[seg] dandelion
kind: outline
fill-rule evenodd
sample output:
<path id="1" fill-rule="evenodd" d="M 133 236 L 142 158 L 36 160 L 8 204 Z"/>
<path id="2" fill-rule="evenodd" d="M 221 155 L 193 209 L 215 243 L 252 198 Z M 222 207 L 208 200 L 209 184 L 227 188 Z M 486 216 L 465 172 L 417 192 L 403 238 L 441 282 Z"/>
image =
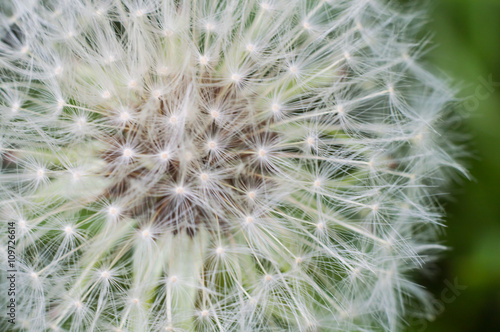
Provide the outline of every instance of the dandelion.
<path id="1" fill-rule="evenodd" d="M 461 156 L 448 125 L 452 120 L 453 90 L 418 63 L 420 46 L 412 35 L 422 14 L 402 11 L 382 0 L 307 1 L 303 0 L 211 0 L 7 1 L 0 4 L 0 192 L 2 229 L 15 222 L 17 233 L 16 251 L 19 276 L 16 325 L 1 324 L 11 331 L 332 331 L 401 330 L 409 317 L 432 315 L 430 296 L 412 282 L 412 275 L 444 248 L 436 242 L 442 214 L 436 199 L 453 168 L 465 173 L 456 159 Z M 2 270 L 6 271 L 6 254 L 1 255 Z M 2 246 L 7 243 L 6 231 L 1 231 Z"/>

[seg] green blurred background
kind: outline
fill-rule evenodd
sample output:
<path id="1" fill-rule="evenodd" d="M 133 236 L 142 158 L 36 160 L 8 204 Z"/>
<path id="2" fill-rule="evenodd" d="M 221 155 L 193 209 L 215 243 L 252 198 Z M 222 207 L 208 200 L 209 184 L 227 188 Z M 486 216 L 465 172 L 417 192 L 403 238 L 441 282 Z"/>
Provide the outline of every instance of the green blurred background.
<path id="1" fill-rule="evenodd" d="M 420 281 L 437 297 L 436 305 L 442 313 L 433 321 L 417 322 L 410 331 L 500 331 L 500 0 L 429 0 L 431 23 L 427 27 L 429 33 L 434 33 L 434 47 L 426 58 L 460 84 L 460 97 L 467 99 L 460 104 L 470 113 L 465 126 L 472 137 L 471 148 L 473 155 L 468 164 L 473 180 L 457 184 L 451 191 L 454 199 L 445 205 L 448 213 L 445 243 L 452 248 L 433 268 L 433 275 Z M 454 297 L 450 284 L 456 283 L 467 288 L 463 290 L 458 289 Z M 491 78 L 497 85 L 483 84 Z"/>

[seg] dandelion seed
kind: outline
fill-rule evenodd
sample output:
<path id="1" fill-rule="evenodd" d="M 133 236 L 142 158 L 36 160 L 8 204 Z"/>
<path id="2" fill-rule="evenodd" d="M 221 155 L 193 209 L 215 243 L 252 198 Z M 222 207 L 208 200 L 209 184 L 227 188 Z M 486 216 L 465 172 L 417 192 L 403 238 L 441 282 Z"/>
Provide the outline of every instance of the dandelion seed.
<path id="1" fill-rule="evenodd" d="M 136 88 L 137 86 L 137 81 L 133 80 L 131 80 L 130 82 L 129 80 L 128 87 L 131 89 Z"/>
<path id="2" fill-rule="evenodd" d="M 65 105 L 65 101 L 63 100 L 58 100 L 57 103 L 57 109 L 58 111 L 62 110 Z"/>
<path id="3" fill-rule="evenodd" d="M 205 26 L 205 29 L 209 32 L 214 30 L 215 29 L 215 25 L 211 23 L 207 23 Z"/>
<path id="4" fill-rule="evenodd" d="M 161 97 L 162 93 L 160 90 L 153 90 L 152 92 L 152 96 L 157 99 Z"/>
<path id="5" fill-rule="evenodd" d="M 108 214 L 113 217 L 117 216 L 119 214 L 119 210 L 118 208 L 114 206 L 110 206 L 108 209 Z"/>
<path id="6" fill-rule="evenodd" d="M 236 73 L 235 73 L 231 75 L 231 80 L 236 83 L 239 83 L 241 80 L 241 75 L 240 75 Z"/>
<path id="7" fill-rule="evenodd" d="M 161 160 L 166 161 L 170 158 L 170 155 L 168 151 L 164 151 L 160 153 L 159 156 Z"/>
<path id="8" fill-rule="evenodd" d="M 141 232 L 141 236 L 145 239 L 147 239 L 151 238 L 151 233 L 149 229 L 146 229 Z"/>
<path id="9" fill-rule="evenodd" d="M 206 66 L 208 64 L 209 60 L 209 58 L 207 56 L 203 55 L 202 54 L 199 58 L 199 63 L 204 66 Z"/>
<path id="10" fill-rule="evenodd" d="M 18 103 L 13 103 L 11 109 L 12 113 L 16 113 L 18 112 L 20 108 L 20 104 Z"/>
<path id="11" fill-rule="evenodd" d="M 293 65 L 288 68 L 288 69 L 290 73 L 294 75 L 298 74 L 299 70 L 297 66 Z"/>
<path id="12" fill-rule="evenodd" d="M 214 141 L 209 141 L 208 144 L 207 143 L 209 149 L 212 150 L 216 149 L 217 147 L 217 143 Z"/>
<path id="13" fill-rule="evenodd" d="M 178 118 L 175 116 L 171 116 L 169 119 L 169 123 L 173 125 L 177 123 L 178 122 Z"/>
<path id="14" fill-rule="evenodd" d="M 269 4 L 265 2 L 264 2 L 262 3 L 261 4 L 261 8 L 266 11 L 270 10 L 271 7 L 270 4 Z"/>
<path id="15" fill-rule="evenodd" d="M 131 117 L 130 113 L 129 112 L 124 110 L 125 111 L 120 112 L 119 117 L 121 121 L 121 122 L 125 123 L 129 121 Z"/>
<path id="16" fill-rule="evenodd" d="M 74 234 L 74 230 L 72 226 L 65 226 L 64 228 L 64 232 L 68 235 L 70 235 Z"/>
<path id="17" fill-rule="evenodd" d="M 220 117 L 220 112 L 216 110 L 212 110 L 210 113 L 211 117 L 214 119 L 216 119 Z"/>
<path id="18" fill-rule="evenodd" d="M 128 148 L 124 148 L 123 151 L 123 156 L 128 159 L 131 159 L 134 155 L 134 151 L 132 149 Z"/>
<path id="19" fill-rule="evenodd" d="M 105 99 L 109 99 L 111 96 L 111 92 L 107 90 L 102 93 L 102 98 Z"/>
<path id="20" fill-rule="evenodd" d="M 163 76 L 167 75 L 169 71 L 169 67 L 165 66 L 161 66 L 158 70 L 158 73 Z"/>

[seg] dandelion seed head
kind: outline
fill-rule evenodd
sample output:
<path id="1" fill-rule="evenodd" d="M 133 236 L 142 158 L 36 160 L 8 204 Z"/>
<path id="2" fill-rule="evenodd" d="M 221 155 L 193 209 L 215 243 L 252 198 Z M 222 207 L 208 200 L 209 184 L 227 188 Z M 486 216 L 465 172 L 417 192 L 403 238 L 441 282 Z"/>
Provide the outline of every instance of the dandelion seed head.
<path id="1" fill-rule="evenodd" d="M 199 330 L 250 331 L 280 329 L 293 331 L 312 330 L 400 330 L 411 315 L 430 315 L 433 309 L 424 290 L 415 286 L 408 272 L 418 270 L 440 250 L 434 244 L 443 217 L 436 201 L 453 168 L 464 173 L 450 128 L 453 96 L 443 80 L 424 67 L 409 47 L 419 43 L 412 37 L 421 12 L 404 15 L 378 0 L 310 1 L 259 0 L 242 7 L 231 1 L 86 0 L 19 3 L 5 0 L 13 11 L 0 31 L 0 101 L 1 163 L 0 218 L 17 222 L 19 271 L 25 271 L 31 287 L 20 287 L 18 311 L 30 328 L 74 331 L 109 330 Z"/>

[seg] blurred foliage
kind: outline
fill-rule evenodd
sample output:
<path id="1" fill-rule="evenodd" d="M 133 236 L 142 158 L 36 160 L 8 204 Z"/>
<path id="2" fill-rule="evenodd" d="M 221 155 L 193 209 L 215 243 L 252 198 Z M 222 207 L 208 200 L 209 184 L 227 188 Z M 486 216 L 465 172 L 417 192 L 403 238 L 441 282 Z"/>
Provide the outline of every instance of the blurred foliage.
<path id="1" fill-rule="evenodd" d="M 421 281 L 436 297 L 438 306 L 444 311 L 432 322 L 418 322 L 410 331 L 500 331 L 500 0 L 429 0 L 431 21 L 427 28 L 433 35 L 434 47 L 427 56 L 428 60 L 444 71 L 446 75 L 459 82 L 460 97 L 465 99 L 461 104 L 468 114 L 466 126 L 471 138 L 470 148 L 473 154 L 468 164 L 473 179 L 459 184 L 451 189 L 454 199 L 446 204 L 447 222 L 445 244 L 452 248 L 434 268 L 433 275 Z M 454 282 L 468 287 L 453 299 L 449 287 Z M 496 84 L 483 84 L 491 78 Z"/>

